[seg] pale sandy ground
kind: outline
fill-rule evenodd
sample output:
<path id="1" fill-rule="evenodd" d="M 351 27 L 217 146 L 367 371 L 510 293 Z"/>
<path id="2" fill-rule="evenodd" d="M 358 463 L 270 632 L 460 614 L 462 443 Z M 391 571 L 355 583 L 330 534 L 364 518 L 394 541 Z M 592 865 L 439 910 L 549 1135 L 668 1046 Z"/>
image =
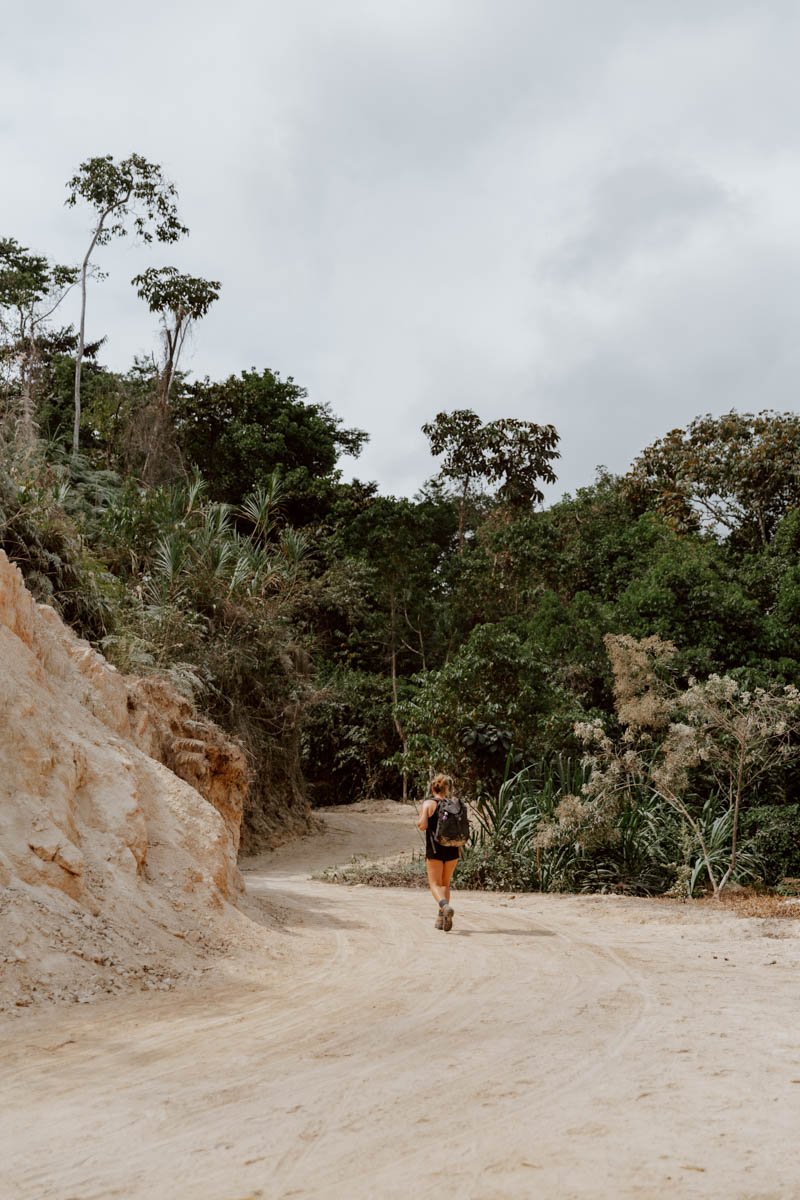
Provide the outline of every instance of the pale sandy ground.
<path id="1" fill-rule="evenodd" d="M 370 811 L 330 810 L 324 833 L 244 864 L 253 906 L 263 914 L 265 950 L 233 953 L 217 966 L 212 982 L 177 991 L 24 1014 L 5 1023 L 2 1040 L 0 1190 L 3 1200 L 225 1200 L 311 1198 L 399 1200 L 454 1196 L 468 1200 L 700 1197 L 785 1200 L 800 1196 L 800 922 L 737 918 L 688 905 L 586 897 L 458 895 L 453 933 L 433 930 L 433 903 L 424 892 L 342 887 L 309 880 L 309 869 L 347 860 L 355 849 L 387 854 L 418 844 L 408 809 L 374 805 Z"/>

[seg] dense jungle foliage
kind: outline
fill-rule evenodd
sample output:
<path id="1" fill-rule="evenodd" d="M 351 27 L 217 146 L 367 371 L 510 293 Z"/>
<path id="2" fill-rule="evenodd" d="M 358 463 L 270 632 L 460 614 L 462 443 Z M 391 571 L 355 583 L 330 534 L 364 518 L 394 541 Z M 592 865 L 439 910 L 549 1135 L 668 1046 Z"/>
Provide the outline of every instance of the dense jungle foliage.
<path id="1" fill-rule="evenodd" d="M 623 477 L 602 471 L 584 487 L 543 509 L 541 487 L 556 480 L 558 433 L 553 427 L 508 419 L 484 423 L 469 409 L 440 412 L 424 427 L 433 453 L 430 480 L 414 499 L 381 495 L 373 482 L 343 482 L 340 458 L 358 453 L 368 434 L 349 428 L 293 380 L 264 367 L 220 380 L 190 381 L 179 369 L 182 341 L 219 295 L 221 284 L 164 270 L 133 280 L 160 328 L 160 349 L 122 374 L 102 366 L 102 339 L 57 324 L 59 303 L 68 290 L 91 282 L 91 268 L 61 267 L 10 238 L 0 239 L 0 545 L 21 568 L 31 589 L 125 671 L 165 673 L 247 746 L 254 778 L 246 845 L 258 846 L 267 798 L 278 796 L 287 809 L 380 797 L 420 797 L 432 770 L 446 770 L 476 806 L 476 835 L 461 867 L 463 882 L 486 887 L 716 892 L 734 880 L 786 887 L 800 874 L 798 735 L 800 667 L 800 416 L 773 412 L 703 416 L 645 449 Z M 71 183 L 70 198 L 93 206 L 100 233 L 89 252 L 139 218 L 163 242 L 182 236 L 172 193 L 144 159 L 88 161 Z"/>

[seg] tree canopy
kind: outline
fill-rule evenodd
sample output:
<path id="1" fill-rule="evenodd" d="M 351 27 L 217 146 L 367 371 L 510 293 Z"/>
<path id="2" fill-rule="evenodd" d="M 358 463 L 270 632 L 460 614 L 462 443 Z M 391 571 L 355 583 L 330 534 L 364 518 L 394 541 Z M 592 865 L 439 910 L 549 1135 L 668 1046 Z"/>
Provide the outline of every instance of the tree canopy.
<path id="1" fill-rule="evenodd" d="M 208 380 L 191 384 L 175 402 L 175 416 L 180 443 L 188 462 L 209 478 L 215 498 L 240 506 L 245 495 L 281 468 L 293 520 L 306 521 L 322 514 L 323 499 L 336 475 L 337 460 L 341 454 L 358 455 L 368 435 L 359 430 L 344 428 L 325 403 L 306 403 L 307 392 L 290 377 L 283 379 L 276 371 L 252 369 L 218 383 Z"/>
<path id="2" fill-rule="evenodd" d="M 538 483 L 555 483 L 557 477 L 551 463 L 560 456 L 557 448 L 559 437 L 555 427 L 509 418 L 483 423 L 472 410 L 456 410 L 451 413 L 440 412 L 433 421 L 424 425 L 423 430 L 430 440 L 432 454 L 445 456 L 440 469 L 443 476 L 458 483 L 464 492 L 482 480 L 497 487 L 497 495 L 504 502 L 515 507 L 523 508 L 542 501 L 544 497 Z"/>
<path id="3" fill-rule="evenodd" d="M 783 515 L 800 504 L 800 415 L 765 411 L 756 415 L 731 412 L 719 417 L 705 416 L 696 418 L 686 429 L 675 429 L 643 451 L 633 464 L 628 478 L 631 493 L 644 504 L 652 504 L 676 529 L 719 531 L 755 547 L 769 543 Z"/>

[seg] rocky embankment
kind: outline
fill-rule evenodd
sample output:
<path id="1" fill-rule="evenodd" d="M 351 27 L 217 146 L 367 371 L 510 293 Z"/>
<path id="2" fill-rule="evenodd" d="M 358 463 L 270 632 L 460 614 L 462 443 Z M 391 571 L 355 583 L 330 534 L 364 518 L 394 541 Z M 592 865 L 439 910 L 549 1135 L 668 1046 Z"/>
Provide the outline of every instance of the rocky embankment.
<path id="1" fill-rule="evenodd" d="M 236 863 L 242 809 L 247 790 L 247 767 L 240 749 L 163 680 L 126 678 L 68 630 L 50 607 L 37 605 L 25 587 L 20 573 L 0 550 L 0 1010 L 48 1000 L 82 1001 L 133 987 L 168 988 L 175 979 L 200 971 L 209 954 L 222 948 L 233 928 L 246 920 L 233 907 L 243 888 Z"/>

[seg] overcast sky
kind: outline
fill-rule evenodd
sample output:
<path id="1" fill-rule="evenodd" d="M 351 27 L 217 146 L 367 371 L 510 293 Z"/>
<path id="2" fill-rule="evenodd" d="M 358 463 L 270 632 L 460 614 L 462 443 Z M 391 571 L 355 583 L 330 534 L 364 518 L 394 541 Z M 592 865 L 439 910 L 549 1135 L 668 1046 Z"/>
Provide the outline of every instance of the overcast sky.
<path id="1" fill-rule="evenodd" d="M 411 494 L 436 469 L 419 426 L 442 409 L 473 407 L 485 420 L 507 415 L 556 425 L 563 439 L 558 494 L 591 481 L 598 463 L 620 472 L 648 442 L 702 412 L 796 408 L 800 344 L 800 5 L 790 0 L 252 0 L 98 3 L 41 1 L 4 13 L 0 57 L 0 233 L 67 263 L 80 259 L 88 241 L 89 213 L 63 208 L 65 179 L 90 155 L 139 153 L 162 164 L 177 186 L 190 237 L 176 246 L 147 248 L 124 242 L 97 255 L 109 277 L 90 291 L 87 335 L 109 335 L 103 361 L 119 370 L 153 347 L 156 327 L 128 281 L 147 265 L 169 263 L 223 282 L 222 299 L 196 332 L 184 366 L 215 379 L 254 365 L 292 376 L 345 421 L 370 432 L 370 445 L 346 473 L 379 480 L 383 490 Z"/>

